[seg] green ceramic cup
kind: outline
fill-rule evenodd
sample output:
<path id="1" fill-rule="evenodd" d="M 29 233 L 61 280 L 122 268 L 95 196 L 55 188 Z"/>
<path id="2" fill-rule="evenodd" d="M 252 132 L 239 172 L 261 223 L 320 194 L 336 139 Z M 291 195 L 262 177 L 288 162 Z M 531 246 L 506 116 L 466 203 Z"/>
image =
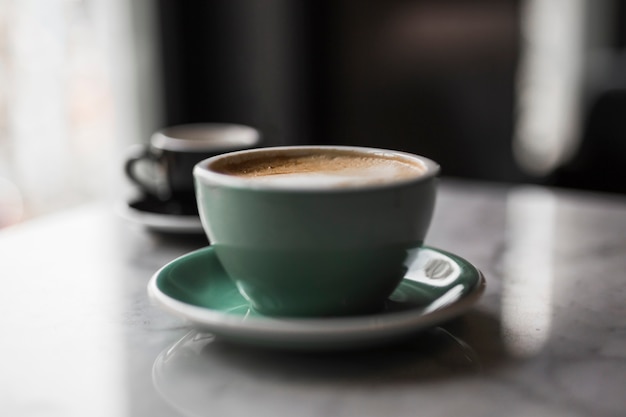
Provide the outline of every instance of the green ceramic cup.
<path id="1" fill-rule="evenodd" d="M 208 158 L 194 167 L 197 203 L 203 226 L 219 260 L 240 291 L 260 313 L 279 316 L 301 317 L 361 314 L 379 310 L 404 276 L 408 251 L 423 243 L 433 214 L 439 165 L 427 158 L 402 152 L 371 148 L 332 146 L 290 146 L 239 151 Z M 273 183 L 235 175 L 220 168 L 233 162 L 239 164 L 266 158 L 291 158 L 295 156 L 326 155 L 330 152 L 369 158 L 388 158 L 419 167 L 420 174 L 396 179 L 383 175 L 374 181 L 358 181 L 332 185 L 317 179 L 316 173 L 299 174 L 299 181 Z"/>

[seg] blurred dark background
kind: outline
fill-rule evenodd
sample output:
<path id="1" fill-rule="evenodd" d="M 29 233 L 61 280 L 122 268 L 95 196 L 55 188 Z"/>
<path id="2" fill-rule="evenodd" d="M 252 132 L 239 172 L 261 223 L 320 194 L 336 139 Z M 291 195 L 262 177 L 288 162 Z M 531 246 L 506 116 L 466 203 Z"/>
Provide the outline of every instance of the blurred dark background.
<path id="1" fill-rule="evenodd" d="M 63 2 L 0 0 L 0 149 L 0 228 L 77 204 L 137 193 L 120 169 L 127 148 L 148 142 L 158 128 L 189 122 L 225 122 L 249 124 L 261 130 L 265 146 L 289 144 L 343 144 L 390 148 L 422 154 L 441 162 L 444 176 L 508 183 L 527 183 L 626 194 L 626 121 L 626 2 L 622 0 L 190 0 L 84 0 Z M 108 179 L 104 182 L 92 172 L 103 172 Z"/>
<path id="2" fill-rule="evenodd" d="M 626 73 L 621 55 L 625 45 L 626 7 L 622 1 L 552 2 L 558 9 L 547 9 L 546 2 L 514 0 L 454 1 L 450 0 L 380 1 L 249 1 L 243 0 L 181 1 L 159 0 L 156 14 L 159 50 L 163 76 L 163 125 L 207 121 L 234 122 L 256 126 L 264 133 L 265 145 L 296 144 L 344 144 L 392 148 L 426 155 L 442 163 L 443 175 L 494 181 L 536 183 L 622 193 L 626 192 L 626 121 Z M 532 32 L 540 29 L 548 32 L 542 38 Z M 545 100 L 546 112 L 539 108 Z"/>

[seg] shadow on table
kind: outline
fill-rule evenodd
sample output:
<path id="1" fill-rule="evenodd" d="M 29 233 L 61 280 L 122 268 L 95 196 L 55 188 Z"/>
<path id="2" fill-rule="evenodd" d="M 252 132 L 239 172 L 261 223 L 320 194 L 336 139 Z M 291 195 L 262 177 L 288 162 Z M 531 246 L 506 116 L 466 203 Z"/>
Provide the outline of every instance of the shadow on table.
<path id="1" fill-rule="evenodd" d="M 506 355 L 501 340 L 498 320 L 491 315 L 478 311 L 473 311 L 458 319 L 420 333 L 402 343 L 382 348 L 339 352 L 311 353 L 272 350 L 238 345 L 216 339 L 213 335 L 192 330 L 175 344 L 161 353 L 154 362 L 152 377 L 154 388 L 174 408 L 186 415 L 197 415 L 224 410 L 234 413 L 256 406 L 280 415 L 303 403 L 316 407 L 336 401 L 338 395 L 346 401 L 358 401 L 361 405 L 375 400 L 374 396 L 401 391 L 412 392 L 415 385 L 438 387 L 443 380 L 453 384 L 506 365 Z M 245 406 L 247 399 L 253 399 L 254 405 Z"/>
<path id="2" fill-rule="evenodd" d="M 499 333 L 499 323 L 492 316 L 476 311 L 467 314 L 462 318 L 420 333 L 401 343 L 380 348 L 334 352 L 313 353 L 267 350 L 240 346 L 218 340 L 206 345 L 202 351 L 202 355 L 237 369 L 243 373 L 290 381 L 352 381 L 358 384 L 368 384 L 378 381 L 388 383 L 430 381 L 434 378 L 452 378 L 457 376 L 478 373 L 500 365 L 505 356 Z"/>
<path id="3" fill-rule="evenodd" d="M 479 311 L 472 311 L 461 318 L 420 333 L 402 343 L 374 349 L 333 352 L 294 352 L 237 345 L 217 339 L 209 334 L 192 331 L 159 356 L 155 362 L 154 375 L 155 379 L 174 379 L 219 377 L 222 382 L 234 378 L 257 378 L 265 383 L 287 381 L 291 384 L 304 383 L 331 383 L 336 382 L 353 384 L 392 383 L 413 383 L 477 374 L 502 365 L 506 357 L 499 333 L 499 322 L 492 316 Z M 202 369 L 206 369 L 207 375 L 201 375 Z"/>

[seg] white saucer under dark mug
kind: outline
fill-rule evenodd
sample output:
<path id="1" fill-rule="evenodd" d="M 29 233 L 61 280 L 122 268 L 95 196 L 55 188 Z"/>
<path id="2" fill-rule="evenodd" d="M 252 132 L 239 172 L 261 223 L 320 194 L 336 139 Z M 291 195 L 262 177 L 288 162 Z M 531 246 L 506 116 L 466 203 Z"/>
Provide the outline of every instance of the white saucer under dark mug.
<path id="1" fill-rule="evenodd" d="M 380 313 L 342 317 L 316 318 L 287 318 L 263 316 L 251 308 L 224 271 L 212 248 L 209 246 L 179 257 L 163 267 L 153 275 L 148 286 L 148 293 L 162 308 L 189 321 L 195 328 L 213 333 L 216 337 L 243 344 L 273 348 L 312 351 L 364 348 L 392 343 L 464 313 L 478 300 L 484 291 L 485 281 L 481 272 L 469 262 L 458 256 L 438 249 L 427 247 L 415 248 L 416 254 L 408 268 L 404 279 L 388 300 L 384 309 Z"/>
<path id="2" fill-rule="evenodd" d="M 185 234 L 204 234 L 203 230 L 195 202 L 181 201 L 173 199 L 167 200 L 160 200 L 154 197 L 148 196 L 143 196 L 127 202 L 122 202 L 119 206 L 118 211 L 121 216 L 128 221 L 152 231 L 164 233 Z"/>

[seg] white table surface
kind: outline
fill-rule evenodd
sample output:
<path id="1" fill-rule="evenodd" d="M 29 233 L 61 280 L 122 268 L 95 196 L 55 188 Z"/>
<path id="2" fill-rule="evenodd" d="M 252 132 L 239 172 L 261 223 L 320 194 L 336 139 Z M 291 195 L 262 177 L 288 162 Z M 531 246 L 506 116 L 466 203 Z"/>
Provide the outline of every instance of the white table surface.
<path id="1" fill-rule="evenodd" d="M 474 263 L 487 276 L 487 293 L 468 314 L 418 335 L 408 343 L 375 350 L 345 353 L 312 354 L 266 351 L 226 344 L 192 330 L 187 324 L 152 305 L 146 294 L 146 284 L 155 270 L 178 256 L 207 244 L 205 239 L 153 234 L 119 219 L 109 203 L 84 206 L 0 230 L 0 415 L 5 416 L 278 416 L 608 416 L 626 416 L 626 197 L 528 187 L 508 187 L 443 179 L 436 214 L 426 243 L 456 253 Z"/>

